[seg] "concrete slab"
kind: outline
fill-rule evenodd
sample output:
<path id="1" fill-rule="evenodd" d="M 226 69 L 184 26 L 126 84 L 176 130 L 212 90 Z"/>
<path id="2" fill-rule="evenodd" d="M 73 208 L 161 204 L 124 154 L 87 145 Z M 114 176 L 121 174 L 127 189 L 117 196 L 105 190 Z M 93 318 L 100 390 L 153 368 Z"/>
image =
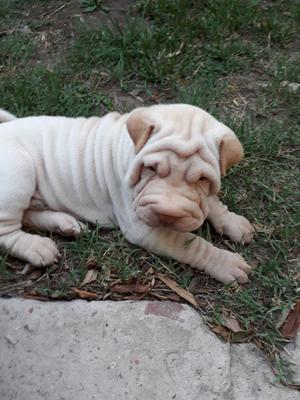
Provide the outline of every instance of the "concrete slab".
<path id="1" fill-rule="evenodd" d="M 295 400 L 300 398 L 298 391 L 288 388 L 276 383 L 276 377 L 272 372 L 262 352 L 253 344 L 240 344 L 231 346 L 231 376 L 233 384 L 232 387 L 232 398 L 238 400 L 246 399 L 249 400 Z"/>
<path id="2" fill-rule="evenodd" d="M 89 302 L 82 301 L 41 303 L 36 301 L 17 299 L 0 299 L 0 400 L 93 400 L 164 400 L 171 399 L 182 400 L 275 399 L 284 397 L 288 400 L 299 399 L 299 393 L 286 388 L 277 389 L 267 381 L 274 379 L 265 360 L 249 346 L 230 346 L 220 341 L 205 325 L 198 313 L 186 305 L 167 302 Z M 259 380 L 260 370 L 265 379 Z"/>
<path id="3" fill-rule="evenodd" d="M 286 346 L 286 352 L 282 355 L 285 357 L 292 363 L 294 364 L 295 368 L 295 374 L 294 378 L 295 382 L 296 383 L 300 385 L 300 330 L 298 330 L 298 333 L 294 341 L 290 343 Z"/>

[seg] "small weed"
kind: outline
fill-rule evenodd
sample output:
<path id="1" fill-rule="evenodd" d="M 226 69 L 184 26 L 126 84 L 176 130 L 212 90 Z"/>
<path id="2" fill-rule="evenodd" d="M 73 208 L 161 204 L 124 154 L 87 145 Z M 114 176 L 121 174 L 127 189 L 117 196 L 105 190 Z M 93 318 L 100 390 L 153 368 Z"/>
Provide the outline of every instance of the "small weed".
<path id="1" fill-rule="evenodd" d="M 3 100 L 2 106 L 13 111 L 18 115 L 43 114 L 51 115 L 89 116 L 93 114 L 101 114 L 100 107 L 107 111 L 112 110 L 112 100 L 100 90 L 96 90 L 89 87 L 88 83 L 77 80 L 71 79 L 69 75 L 62 70 L 49 70 L 43 67 L 38 67 L 29 71 L 23 72 L 16 76 L 14 81 L 8 80 L 4 82 L 0 87 L 0 96 Z"/>
<path id="2" fill-rule="evenodd" d="M 11 275 L 11 271 L 7 268 L 7 255 L 5 254 L 0 254 L 0 284 L 2 279 L 5 281 L 5 280 L 10 278 L 12 274 Z"/>
<path id="3" fill-rule="evenodd" d="M 103 11 L 107 11 L 107 8 L 103 5 L 103 1 L 101 0 L 81 0 L 80 2 L 82 7 L 84 10 L 84 12 L 93 12 L 99 10 Z"/>
<path id="4" fill-rule="evenodd" d="M 27 61 L 34 55 L 36 48 L 34 43 L 31 38 L 27 36 L 20 33 L 13 33 L 3 38 L 0 42 L 0 64 L 6 67 L 12 67 L 16 63 L 23 64 Z"/>
<path id="5" fill-rule="evenodd" d="M 19 4 L 20 6 L 20 1 L 18 0 L 0 0 L 0 20 L 8 17 L 12 15 L 15 15 L 19 13 L 18 8 Z"/>
<path id="6" fill-rule="evenodd" d="M 277 376 L 276 377 L 275 382 L 291 382 L 291 384 L 294 384 L 294 365 L 288 360 L 284 357 L 275 353 L 274 355 L 274 359 L 273 364 L 276 371 Z"/>

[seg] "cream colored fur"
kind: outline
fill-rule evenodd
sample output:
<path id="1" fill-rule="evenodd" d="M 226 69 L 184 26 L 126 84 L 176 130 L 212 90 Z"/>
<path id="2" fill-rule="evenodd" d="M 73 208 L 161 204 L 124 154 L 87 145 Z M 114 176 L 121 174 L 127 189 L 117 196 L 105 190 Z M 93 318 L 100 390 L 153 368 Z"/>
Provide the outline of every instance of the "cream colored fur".
<path id="1" fill-rule="evenodd" d="M 0 125 L 0 243 L 11 255 L 27 261 L 36 266 L 52 265 L 60 254 L 52 239 L 26 233 L 22 226 L 33 225 L 43 230 L 57 232 L 63 235 L 77 236 L 81 229 L 80 220 L 99 224 L 108 228 L 117 224 L 129 241 L 153 252 L 171 257 L 205 272 L 225 283 L 236 280 L 240 283 L 247 283 L 250 266 L 237 254 L 217 248 L 192 232 L 207 218 L 219 233 L 224 234 L 234 241 L 250 242 L 253 235 L 253 228 L 245 218 L 228 211 L 218 198 L 221 172 L 242 159 L 242 147 L 233 132 L 200 108 L 181 104 L 177 105 L 160 105 L 135 110 L 128 114 L 109 113 L 102 118 L 31 117 L 15 119 L 13 115 L 0 109 L 0 121 L 7 121 Z"/>
<path id="2" fill-rule="evenodd" d="M 7 111 L 0 108 L 0 123 L 5 122 L 6 122 L 16 119 L 16 117 L 12 114 Z"/>

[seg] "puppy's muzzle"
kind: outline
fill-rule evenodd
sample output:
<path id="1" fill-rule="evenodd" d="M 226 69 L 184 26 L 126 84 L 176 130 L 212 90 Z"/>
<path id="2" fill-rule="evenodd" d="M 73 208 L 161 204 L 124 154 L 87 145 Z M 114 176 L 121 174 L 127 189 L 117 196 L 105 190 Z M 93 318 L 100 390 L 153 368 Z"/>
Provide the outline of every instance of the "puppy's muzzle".
<path id="1" fill-rule="evenodd" d="M 158 214 L 159 219 L 162 224 L 169 225 L 175 222 L 178 218 L 170 215 L 162 214 Z"/>
<path id="2" fill-rule="evenodd" d="M 197 203 L 196 203 L 184 198 L 177 198 L 171 199 L 166 197 L 160 196 L 156 198 L 152 198 L 155 196 L 147 196 L 141 198 L 136 207 L 136 212 L 138 217 L 149 226 L 164 226 L 176 230 L 184 232 L 195 230 L 203 224 L 205 216 Z"/>

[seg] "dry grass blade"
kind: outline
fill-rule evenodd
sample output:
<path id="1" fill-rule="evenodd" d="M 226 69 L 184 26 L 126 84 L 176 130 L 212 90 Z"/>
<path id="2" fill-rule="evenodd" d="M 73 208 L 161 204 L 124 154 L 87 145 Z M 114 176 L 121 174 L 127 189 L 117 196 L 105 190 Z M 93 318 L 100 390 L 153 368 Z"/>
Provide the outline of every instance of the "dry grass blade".
<path id="1" fill-rule="evenodd" d="M 21 275 L 25 275 L 32 270 L 32 267 L 30 263 L 26 263 L 26 264 L 22 270 L 21 273 Z"/>
<path id="2" fill-rule="evenodd" d="M 197 303 L 193 295 L 185 289 L 179 286 L 176 281 L 158 272 L 156 272 L 156 276 L 168 287 L 176 293 L 182 298 L 184 299 L 196 308 L 198 309 L 199 308 Z"/>
<path id="3" fill-rule="evenodd" d="M 48 14 L 44 14 L 42 17 L 42 19 L 47 19 L 54 15 L 66 7 L 67 7 L 68 3 L 67 3 L 65 4 L 64 4 Z"/>

